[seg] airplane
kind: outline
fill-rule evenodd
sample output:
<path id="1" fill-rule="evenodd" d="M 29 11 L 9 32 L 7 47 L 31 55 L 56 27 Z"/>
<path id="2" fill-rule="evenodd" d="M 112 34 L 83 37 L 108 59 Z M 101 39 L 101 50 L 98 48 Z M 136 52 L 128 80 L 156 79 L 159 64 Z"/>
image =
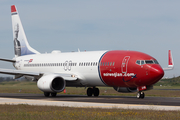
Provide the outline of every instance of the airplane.
<path id="1" fill-rule="evenodd" d="M 25 34 L 18 12 L 16 6 L 12 4 L 11 9 L 12 22 L 13 36 L 15 57 L 12 59 L 8 59 L 0 58 L 1 61 L 11 62 L 16 69 L 0 69 L 0 73 L 14 75 L 15 79 L 25 76 L 25 78 L 30 79 L 37 82 L 37 87 L 43 92 L 45 97 L 49 97 L 50 95 L 53 97 L 57 96 L 57 93 L 62 92 L 67 87 L 88 87 L 87 92 L 87 96 L 99 96 L 99 91 L 98 86 L 112 87 L 118 92 L 128 93 L 129 92 L 137 92 L 137 98 L 142 100 L 145 96 L 144 91 L 148 90 L 153 89 L 153 85 L 161 79 L 164 75 L 164 70 L 173 69 L 174 65 L 171 52 L 169 49 L 169 60 L 168 67 L 163 70 L 156 59 L 149 55 L 141 52 L 136 51 L 124 50 L 98 51 L 88 51 L 68 52 L 61 52 L 56 50 L 49 53 L 40 53 L 29 45 L 28 41 Z"/>

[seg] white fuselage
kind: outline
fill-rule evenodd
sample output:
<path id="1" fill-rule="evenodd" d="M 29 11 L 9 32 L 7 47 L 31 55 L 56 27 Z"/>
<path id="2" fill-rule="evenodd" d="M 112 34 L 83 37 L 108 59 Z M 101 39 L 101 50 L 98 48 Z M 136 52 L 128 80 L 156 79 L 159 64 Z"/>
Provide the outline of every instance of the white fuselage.
<path id="1" fill-rule="evenodd" d="M 41 54 L 37 54 L 22 56 L 16 58 L 15 68 L 19 70 L 30 71 L 42 73 L 57 73 L 71 74 L 75 75 L 79 78 L 80 82 L 83 86 L 103 86 L 105 85 L 101 80 L 99 76 L 99 70 L 98 72 L 99 65 L 99 61 L 101 57 L 106 51 L 93 51 L 91 52 L 80 52 L 60 53 Z"/>

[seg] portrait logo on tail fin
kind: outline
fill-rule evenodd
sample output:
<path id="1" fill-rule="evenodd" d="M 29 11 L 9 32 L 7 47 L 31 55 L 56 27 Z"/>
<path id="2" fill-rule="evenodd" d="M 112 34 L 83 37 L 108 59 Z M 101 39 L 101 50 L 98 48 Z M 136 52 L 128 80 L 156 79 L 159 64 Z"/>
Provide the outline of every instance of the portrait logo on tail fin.
<path id="1" fill-rule="evenodd" d="M 26 55 L 35 54 L 40 54 L 40 53 L 31 47 L 28 42 L 23 28 L 18 12 L 14 4 L 13 6 L 12 4 L 11 9 L 12 22 L 13 32 L 14 48 L 15 53 L 15 57 Z"/>
<path id="2" fill-rule="evenodd" d="M 14 27 L 14 32 L 15 36 L 14 41 L 14 47 L 15 55 L 20 56 L 21 56 L 21 48 L 20 41 L 18 39 L 19 28 L 19 24 L 16 24 Z"/>

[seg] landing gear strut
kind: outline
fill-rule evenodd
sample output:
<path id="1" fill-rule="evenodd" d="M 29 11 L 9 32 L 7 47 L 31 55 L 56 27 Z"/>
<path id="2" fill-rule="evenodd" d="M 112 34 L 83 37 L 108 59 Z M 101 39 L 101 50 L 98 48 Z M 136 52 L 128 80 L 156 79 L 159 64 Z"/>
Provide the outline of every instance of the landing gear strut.
<path id="1" fill-rule="evenodd" d="M 143 99 L 145 96 L 144 92 L 140 91 L 137 93 L 137 98 L 139 99 Z"/>
<path id="2" fill-rule="evenodd" d="M 45 97 L 49 97 L 51 93 L 52 98 L 53 97 L 56 97 L 57 93 L 55 92 L 56 93 L 44 92 L 44 95 Z"/>
<path id="3" fill-rule="evenodd" d="M 44 92 L 44 96 L 47 97 L 49 97 L 50 93 L 48 92 Z"/>
<path id="4" fill-rule="evenodd" d="M 53 97 L 56 97 L 57 93 L 55 92 L 56 93 L 51 93 L 52 98 Z"/>
<path id="5" fill-rule="evenodd" d="M 94 87 L 92 88 L 88 88 L 87 91 L 87 96 L 89 96 L 89 97 L 93 95 L 96 97 L 99 96 L 99 89 Z"/>

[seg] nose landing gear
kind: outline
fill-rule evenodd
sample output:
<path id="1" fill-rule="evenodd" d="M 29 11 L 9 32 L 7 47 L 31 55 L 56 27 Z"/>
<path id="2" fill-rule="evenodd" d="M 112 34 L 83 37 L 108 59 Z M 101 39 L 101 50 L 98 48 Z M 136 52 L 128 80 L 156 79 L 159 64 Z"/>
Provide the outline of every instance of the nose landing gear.
<path id="1" fill-rule="evenodd" d="M 137 93 L 137 98 L 139 99 L 143 99 L 145 96 L 144 92 L 140 91 Z"/>

